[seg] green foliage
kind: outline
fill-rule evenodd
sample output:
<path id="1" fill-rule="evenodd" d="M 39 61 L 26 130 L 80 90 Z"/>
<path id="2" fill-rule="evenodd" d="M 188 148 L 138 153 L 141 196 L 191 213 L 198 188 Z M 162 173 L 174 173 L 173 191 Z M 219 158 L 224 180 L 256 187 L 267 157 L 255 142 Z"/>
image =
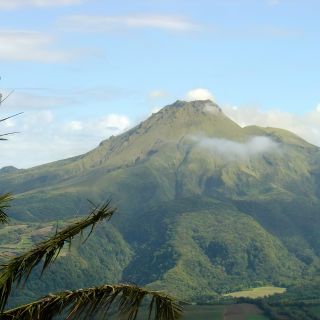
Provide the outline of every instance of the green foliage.
<path id="1" fill-rule="evenodd" d="M 90 236 L 96 224 L 106 219 L 110 219 L 115 211 L 110 205 L 110 201 L 99 207 L 95 207 L 87 217 L 69 225 L 49 238 L 39 242 L 35 239 L 36 245 L 24 253 L 12 258 L 0 267 L 0 319 L 23 319 L 27 320 L 38 319 L 53 319 L 56 315 L 65 314 L 67 319 L 82 319 L 102 316 L 107 317 L 110 307 L 114 306 L 114 302 L 118 301 L 118 313 L 129 320 L 136 320 L 142 301 L 147 296 L 152 296 L 149 306 L 148 319 L 173 320 L 180 318 L 181 310 L 178 304 L 170 297 L 161 293 L 140 288 L 134 285 L 107 285 L 91 288 L 60 292 L 55 294 L 50 294 L 39 300 L 8 310 L 4 311 L 14 283 L 18 286 L 22 280 L 27 281 L 33 271 L 38 267 L 39 263 L 43 260 L 41 275 L 58 257 L 67 241 L 70 248 L 72 240 L 79 234 L 88 227 L 92 227 L 85 241 Z M 0 197 L 0 223 L 6 223 L 8 218 L 5 212 L 12 197 L 7 193 Z M 1 170 L 0 173 L 7 174 L 17 170 Z M 7 140 L 3 137 L 14 133 L 0 134 L 0 140 Z M 11 118 L 11 116 L 0 120 L 2 122 Z"/>
<path id="2" fill-rule="evenodd" d="M 87 217 L 70 225 L 58 232 L 52 237 L 37 244 L 34 248 L 19 256 L 13 258 L 2 266 L 0 270 L 0 311 L 3 311 L 12 288 L 13 282 L 19 284 L 23 279 L 27 280 L 32 270 L 44 259 L 42 270 L 42 272 L 56 259 L 66 242 L 71 243 L 72 239 L 86 228 L 90 226 L 91 230 L 88 236 L 90 235 L 95 225 L 105 219 L 110 219 L 116 209 L 110 208 L 110 201 L 100 207 L 95 207 Z"/>
<path id="3" fill-rule="evenodd" d="M 155 280 L 149 283 L 150 287 L 164 290 L 166 288 L 175 295 L 184 299 L 202 301 L 214 296 L 215 292 L 224 293 L 253 286 L 260 281 L 265 284 L 272 281 L 277 282 L 285 281 L 289 282 L 300 276 L 301 263 L 293 256 L 288 251 L 278 239 L 267 232 L 252 218 L 238 211 L 234 207 L 212 202 L 209 209 L 191 208 L 189 213 L 186 208 L 178 213 L 174 213 L 171 206 L 166 211 L 172 214 L 161 215 L 164 211 L 159 211 L 157 219 L 151 212 L 149 217 L 144 219 L 149 232 L 136 244 L 149 248 L 145 256 L 136 256 L 127 269 L 129 274 L 133 276 L 132 280 L 139 283 L 152 272 L 156 273 Z M 164 237 L 161 241 L 156 243 L 153 239 L 158 232 Z M 146 265 L 148 273 L 139 272 L 138 265 Z M 166 224 L 160 224 L 159 219 L 165 220 Z M 165 263 L 170 257 L 170 264 Z M 156 253 L 148 258 L 151 252 Z M 162 239 L 157 235 L 156 240 Z"/>
<path id="4" fill-rule="evenodd" d="M 144 290 L 133 285 L 105 285 L 98 287 L 73 291 L 67 291 L 49 295 L 39 300 L 5 312 L 1 315 L 1 319 L 7 320 L 16 319 L 26 320 L 41 319 L 50 320 L 67 310 L 66 319 L 92 319 L 93 317 L 108 318 L 110 307 L 117 303 L 118 305 L 118 313 L 124 316 L 128 320 L 136 320 L 142 302 L 146 296 L 151 296 L 151 301 L 149 305 L 148 319 L 154 318 L 156 320 L 175 320 L 179 318 L 181 313 L 180 307 L 175 303 L 173 299 L 161 293 Z"/>
<path id="5" fill-rule="evenodd" d="M 98 202 L 111 194 L 121 214 L 113 219 L 112 231 L 117 237 L 115 241 L 106 238 L 104 247 L 96 237 L 92 237 L 90 249 L 81 249 L 81 263 L 76 263 L 79 252 L 70 252 L 75 271 L 70 271 L 67 260 L 62 257 L 56 261 L 64 272 L 56 274 L 55 283 L 63 284 L 71 272 L 70 288 L 87 285 L 84 275 L 98 283 L 106 277 L 100 267 L 102 261 L 106 261 L 104 249 L 109 244 L 124 249 L 122 254 L 115 249 L 107 252 L 109 261 L 108 266 L 115 281 L 129 281 L 152 288 L 166 290 L 185 299 L 207 302 L 215 298 L 218 293 L 226 293 L 252 287 L 270 285 L 289 287 L 299 282 L 319 277 L 320 255 L 320 150 L 291 133 L 281 129 L 252 127 L 242 128 L 229 119 L 217 109 L 215 113 L 206 112 L 208 101 L 187 103 L 178 101 L 172 105 L 165 108 L 126 133 L 102 142 L 99 147 L 84 155 L 24 170 L 7 171 L 0 172 L 0 193 L 11 191 L 15 193 L 14 208 L 10 214 L 18 224 L 34 225 L 39 222 L 52 225 L 58 220 L 69 221 L 75 212 L 83 213 L 87 210 L 86 197 Z M 271 138 L 278 143 L 277 151 L 231 160 L 216 152 L 199 147 L 193 138 L 201 135 L 210 138 L 230 139 L 242 143 L 255 136 L 263 136 Z M 36 239 L 26 236 L 21 228 L 21 238 L 17 250 Z M 34 281 L 34 286 L 27 287 L 27 297 L 41 289 L 41 283 Z M 3 247 L 10 247 L 4 231 L 0 236 Z M 47 286 L 51 289 L 53 276 L 49 269 Z M 85 267 L 92 261 L 93 273 Z"/>
<path id="6" fill-rule="evenodd" d="M 77 222 L 72 223 L 53 236 L 39 243 L 32 249 L 23 254 L 11 259 L 10 261 L 3 265 L 0 271 L 1 299 L 1 319 L 20 319 L 24 320 L 41 319 L 46 319 L 51 320 L 57 315 L 63 314 L 68 319 L 84 319 L 102 316 L 107 317 L 110 308 L 117 302 L 118 306 L 118 313 L 127 319 L 132 320 L 136 319 L 143 299 L 147 296 L 151 296 L 151 300 L 149 304 L 149 314 L 148 319 L 154 318 L 160 320 L 174 320 L 180 318 L 181 310 L 178 304 L 170 297 L 164 294 L 148 290 L 142 289 L 133 285 L 107 285 L 86 289 L 80 289 L 73 291 L 66 291 L 54 294 L 50 294 L 36 301 L 9 310 L 3 311 L 5 307 L 14 282 L 18 284 L 24 279 L 27 280 L 32 272 L 44 257 L 41 275 L 58 256 L 67 241 L 70 245 L 73 238 L 85 229 L 90 226 L 91 229 L 87 237 L 90 236 L 96 224 L 101 221 L 106 219 L 110 219 L 116 209 L 110 208 L 110 201 L 100 207 L 95 207 L 92 211 L 89 216 Z"/>
<path id="7" fill-rule="evenodd" d="M 9 132 L 1 134 L 0 135 L 0 141 L 2 141 L 7 140 L 7 136 L 10 135 L 18 133 L 19 132 L 11 132 L 7 133 Z M 0 119 L 0 123 L 17 116 L 23 113 L 18 113 L 16 114 L 15 114 L 11 116 L 5 117 L 7 118 L 2 118 Z M 6 98 L 1 101 L 0 102 L 0 106 L 1 104 Z"/>
<path id="8" fill-rule="evenodd" d="M 8 217 L 5 211 L 9 208 L 9 203 L 12 199 L 12 197 L 9 193 L 5 193 L 7 194 L 0 195 L 0 224 L 7 223 L 8 221 Z"/>
<path id="9" fill-rule="evenodd" d="M 302 284 L 295 285 L 291 287 L 283 294 L 277 294 L 261 299 L 254 300 L 246 298 L 241 298 L 237 300 L 243 302 L 245 301 L 257 304 L 262 309 L 269 318 L 273 320 L 286 319 L 299 320 L 303 319 L 308 320 L 316 320 L 320 319 L 320 291 L 319 280 L 318 278 L 311 281 L 306 281 Z"/>
<path id="10" fill-rule="evenodd" d="M 9 307 L 14 307 L 21 304 L 29 303 L 50 292 L 57 292 L 67 290 L 97 286 L 103 283 L 120 283 L 124 281 L 122 274 L 123 270 L 131 260 L 132 256 L 132 252 L 130 248 L 116 229 L 110 224 L 99 224 L 83 246 L 82 243 L 86 234 L 75 238 L 71 247 L 66 246 L 61 251 L 55 262 L 41 275 L 41 264 L 31 273 L 29 280 L 23 287 L 14 288 L 9 303 Z M 13 229 L 8 234 L 18 234 L 15 246 L 19 249 L 13 249 L 11 245 L 0 244 L 1 251 L 20 253 L 16 250 L 24 251 L 31 247 L 32 238 L 40 239 L 44 237 L 48 237 L 53 234 L 56 227 L 54 223 L 50 224 L 47 223 L 43 224 L 33 224 L 23 227 L 19 225 Z M 7 233 L 6 233 L 1 236 L 4 244 Z M 71 223 L 67 221 L 66 224 Z"/>

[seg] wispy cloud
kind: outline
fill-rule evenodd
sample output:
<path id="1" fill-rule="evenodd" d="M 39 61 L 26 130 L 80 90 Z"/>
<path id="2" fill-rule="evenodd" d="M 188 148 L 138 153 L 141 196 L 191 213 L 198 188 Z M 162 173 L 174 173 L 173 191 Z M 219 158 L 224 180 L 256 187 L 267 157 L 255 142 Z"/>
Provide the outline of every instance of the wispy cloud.
<path id="1" fill-rule="evenodd" d="M 73 55 L 73 54 L 52 48 L 52 45 L 55 44 L 55 39 L 49 35 L 38 32 L 28 31 L 0 30 L 0 60 L 28 61 L 45 62 L 64 62 L 69 60 Z"/>
<path id="2" fill-rule="evenodd" d="M 278 151 L 278 144 L 269 137 L 259 136 L 253 137 L 247 141 L 243 143 L 231 140 L 225 139 L 215 138 L 211 138 L 204 136 L 193 136 L 192 140 L 196 142 L 199 147 L 205 150 L 210 153 L 220 155 L 226 159 L 234 161 L 237 160 L 244 160 L 256 156 Z"/>
<path id="3" fill-rule="evenodd" d="M 0 9 L 4 9 L 8 10 L 17 9 L 24 7 L 43 7 L 64 6 L 77 5 L 85 2 L 82 0 L 0 0 Z"/>
<path id="4" fill-rule="evenodd" d="M 21 91 L 17 90 L 11 95 L 9 99 L 4 102 L 5 110 L 10 111 L 16 112 L 21 111 L 28 111 L 36 109 L 42 109 L 55 108 L 63 106 L 72 105 L 76 102 L 70 97 L 59 95 L 50 95 L 46 94 L 32 93 L 25 91 Z M 6 91 L 4 91 L 4 96 L 6 96 Z"/>
<path id="5" fill-rule="evenodd" d="M 256 107 L 223 106 L 222 108 L 225 114 L 232 118 L 237 123 L 242 126 L 255 125 L 266 127 L 273 127 L 286 129 L 294 133 L 315 145 L 320 146 L 320 104 L 313 110 L 301 115 L 298 115 L 278 110 L 263 111 Z"/>
<path id="6" fill-rule="evenodd" d="M 55 109 L 63 107 L 82 107 L 88 103 L 104 102 L 104 103 L 120 99 L 131 97 L 134 93 L 133 91 L 115 87 L 103 86 L 98 87 L 90 87 L 79 89 L 58 89 L 36 88 L 28 88 L 6 89 L 1 91 L 4 97 L 14 90 L 10 97 L 3 104 L 5 108 L 8 112 L 15 112 L 46 109 Z"/>
<path id="7" fill-rule="evenodd" d="M 78 98 L 78 103 L 82 103 L 87 100 L 93 101 L 105 101 L 103 102 L 115 100 L 121 98 L 126 98 L 130 97 L 131 98 L 135 93 L 135 91 L 133 90 L 118 87 L 108 86 L 97 86 L 93 87 L 89 87 L 81 89 L 72 90 L 69 94 L 77 98 Z"/>
<path id="8" fill-rule="evenodd" d="M 61 25 L 68 30 L 75 31 L 98 32 L 106 32 L 119 31 L 129 29 L 157 29 L 181 32 L 198 30 L 200 26 L 184 17 L 178 16 L 160 15 L 146 14 L 144 15 L 126 15 L 122 16 L 92 15 L 77 15 L 67 16 L 60 19 Z"/>

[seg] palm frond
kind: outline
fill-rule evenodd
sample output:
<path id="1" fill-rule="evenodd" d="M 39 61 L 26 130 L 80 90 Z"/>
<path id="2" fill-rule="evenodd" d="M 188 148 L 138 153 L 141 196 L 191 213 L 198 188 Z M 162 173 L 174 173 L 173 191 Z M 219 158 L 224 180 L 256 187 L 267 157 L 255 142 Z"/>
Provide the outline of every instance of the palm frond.
<path id="1" fill-rule="evenodd" d="M 2 138 L 5 136 L 11 135 L 19 133 L 20 132 L 9 132 L 11 133 L 0 134 L 0 139 L 1 141 L 5 141 L 9 139 L 6 138 Z"/>
<path id="2" fill-rule="evenodd" d="M 175 320 L 180 318 L 181 314 L 181 309 L 177 302 L 170 297 L 157 291 L 150 291 L 133 285 L 121 284 L 119 285 L 105 285 L 97 287 L 72 291 L 66 291 L 48 295 L 39 300 L 29 304 L 24 305 L 14 309 L 6 311 L 1 314 L 1 319 L 6 320 L 11 320 L 15 319 L 24 320 L 50 320 L 54 317 L 63 313 L 66 314 L 65 319 L 69 320 L 80 319 L 92 319 L 95 317 L 98 319 L 109 319 L 110 311 L 111 306 L 117 306 L 118 313 L 122 316 L 122 319 L 131 320 L 136 320 L 142 301 L 147 297 L 150 297 L 149 304 L 149 314 L 148 319 L 163 320 Z"/>
<path id="3" fill-rule="evenodd" d="M 23 112 L 21 112 L 16 114 L 0 119 L 0 122 L 3 122 L 7 120 L 17 116 L 23 114 Z"/>
<path id="4" fill-rule="evenodd" d="M 10 132 L 8 133 L 0 134 L 0 141 L 5 141 L 9 139 L 5 138 L 3 137 L 6 136 L 16 134 L 20 132 Z M 20 112 L 20 113 L 15 114 L 11 116 L 9 116 L 5 118 L 1 118 L 0 121 L 1 122 L 3 122 L 7 120 L 22 114 L 24 112 Z M 6 98 L 1 101 L 0 100 L 0 104 L 5 100 L 7 100 L 5 99 L 9 97 L 7 96 Z"/>
<path id="5" fill-rule="evenodd" d="M 10 94 L 13 94 L 15 90 L 11 90 L 7 96 L 6 97 L 2 99 L 2 95 L 0 93 L 0 105 L 12 95 Z M 0 79 L 1 81 L 1 76 Z"/>
<path id="6" fill-rule="evenodd" d="M 42 272 L 55 260 L 66 242 L 70 243 L 73 238 L 87 227 L 91 226 L 90 234 L 97 223 L 105 219 L 110 219 L 116 209 L 110 207 L 110 201 L 108 201 L 100 207 L 94 207 L 90 214 L 85 218 L 68 226 L 55 234 L 54 236 L 36 245 L 32 249 L 21 255 L 11 259 L 5 264 L 1 266 L 0 271 L 0 312 L 3 311 L 12 288 L 13 283 L 19 284 L 22 280 L 27 280 L 33 268 L 39 264 L 43 260 Z"/>
<path id="7" fill-rule="evenodd" d="M 0 223 L 7 223 L 8 221 L 8 217 L 5 211 L 10 207 L 9 202 L 13 199 L 11 195 L 12 194 L 7 193 L 3 195 L 0 195 Z"/>

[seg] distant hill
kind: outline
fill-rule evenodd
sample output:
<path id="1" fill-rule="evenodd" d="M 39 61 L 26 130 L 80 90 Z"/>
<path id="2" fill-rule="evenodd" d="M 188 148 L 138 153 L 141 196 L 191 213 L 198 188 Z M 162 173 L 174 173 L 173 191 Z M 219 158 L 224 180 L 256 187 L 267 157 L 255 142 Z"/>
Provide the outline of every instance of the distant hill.
<path id="1" fill-rule="evenodd" d="M 11 173 L 18 171 L 19 169 L 13 166 L 5 166 L 7 167 L 2 167 L 0 170 L 0 174 L 4 174 Z"/>
<path id="2" fill-rule="evenodd" d="M 126 133 L 105 140 L 95 149 L 83 155 L 39 166 L 26 170 L 0 170 L 0 193 L 13 192 L 16 197 L 10 214 L 18 225 L 25 225 L 24 230 L 16 229 L 16 247 L 35 241 L 31 230 L 65 221 L 87 211 L 89 199 L 96 203 L 111 197 L 118 210 L 110 225 L 102 227 L 84 246 L 65 253 L 57 262 L 64 271 L 58 274 L 54 266 L 41 283 L 35 279 L 27 288 L 27 296 L 50 289 L 54 290 L 88 285 L 105 281 L 128 281 L 167 291 L 176 296 L 194 301 L 204 301 L 217 294 L 249 287 L 269 284 L 284 287 L 318 276 L 320 265 L 320 149 L 290 132 L 280 129 L 253 126 L 242 128 L 226 116 L 216 104 L 207 100 L 190 102 L 178 101 L 165 107 Z M 8 249 L 9 229 L 4 228 L 0 234 L 1 244 Z"/>

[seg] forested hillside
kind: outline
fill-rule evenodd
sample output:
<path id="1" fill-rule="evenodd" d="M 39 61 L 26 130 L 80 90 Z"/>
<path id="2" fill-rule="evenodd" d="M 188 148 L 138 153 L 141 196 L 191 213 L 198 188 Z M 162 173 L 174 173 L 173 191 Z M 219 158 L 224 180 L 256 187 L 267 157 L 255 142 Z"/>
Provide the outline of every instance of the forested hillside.
<path id="1" fill-rule="evenodd" d="M 288 131 L 275 128 L 241 127 L 227 117 L 217 105 L 208 100 L 190 102 L 178 101 L 162 109 L 137 126 L 123 134 L 104 141 L 95 149 L 84 155 L 28 169 L 3 168 L 0 172 L 0 193 L 12 192 L 15 197 L 10 214 L 14 224 L 0 228 L 1 250 L 12 253 L 23 250 L 38 239 L 50 234 L 69 220 L 86 212 L 89 205 L 86 199 L 98 203 L 110 198 L 119 209 L 109 225 L 100 227 L 83 246 L 76 246 L 62 252 L 55 266 L 39 281 L 35 275 L 23 294 L 16 293 L 15 300 L 37 296 L 47 291 L 86 286 L 102 282 L 119 281 L 132 282 L 157 289 L 163 289 L 180 298 L 192 301 L 208 301 L 217 294 L 265 284 L 287 287 L 318 276 L 320 249 L 320 150 Z"/>

